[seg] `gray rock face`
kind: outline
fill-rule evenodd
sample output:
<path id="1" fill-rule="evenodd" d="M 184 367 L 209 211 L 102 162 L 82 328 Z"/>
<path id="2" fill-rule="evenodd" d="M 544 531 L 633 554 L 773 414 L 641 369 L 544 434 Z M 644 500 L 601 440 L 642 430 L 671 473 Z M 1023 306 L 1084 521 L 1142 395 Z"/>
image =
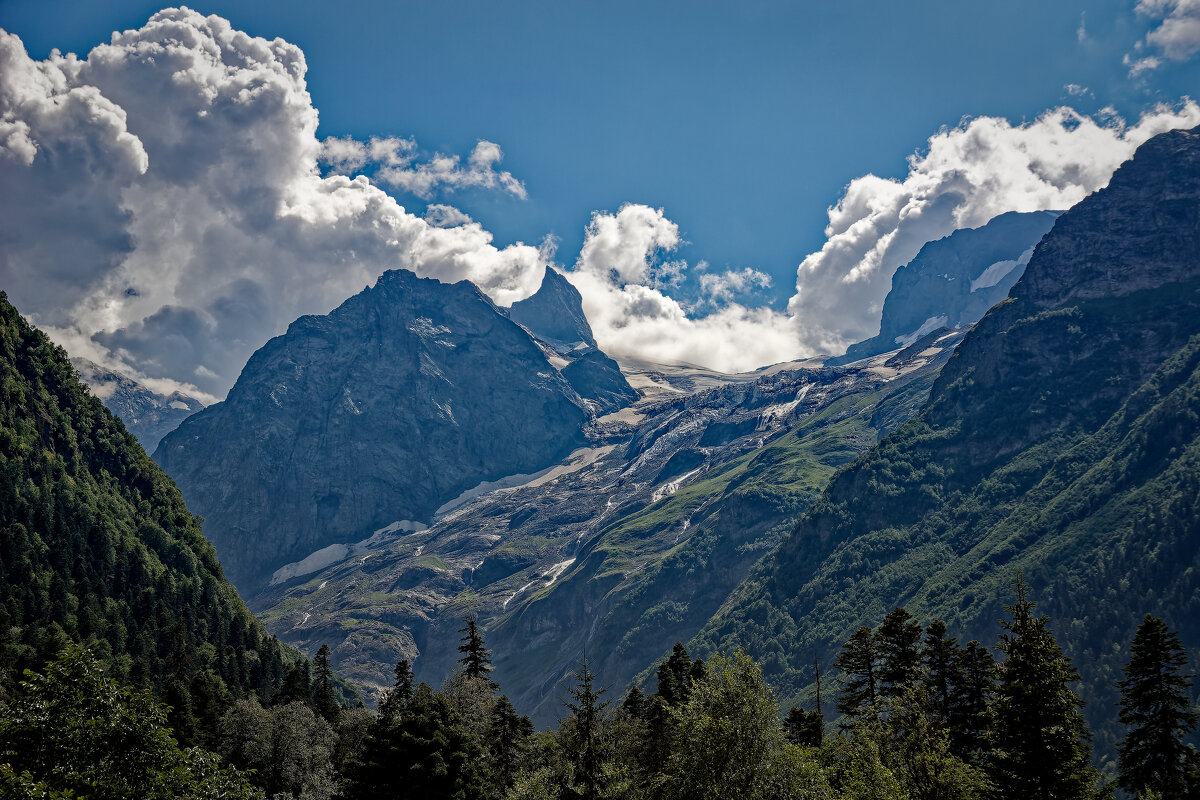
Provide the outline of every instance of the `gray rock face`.
<path id="1" fill-rule="evenodd" d="M 508 311 L 510 318 L 527 328 L 540 339 L 559 346 L 564 345 L 569 349 L 580 343 L 595 348 L 596 343 L 582 308 L 582 299 L 577 289 L 557 270 L 547 267 L 541 286 L 535 294 L 526 299 L 513 304 Z"/>
<path id="2" fill-rule="evenodd" d="M 1007 296 L 1011 288 L 1022 275 L 1037 243 L 1052 227 L 1060 212 L 1043 211 L 1030 213 L 1008 213 L 998 216 L 979 228 L 958 230 L 946 237 L 926 244 L 912 261 L 898 269 L 892 280 L 892 287 L 885 300 L 880 332 L 877 336 L 849 347 L 844 355 L 828 360 L 831 365 L 844 364 L 908 345 L 924 335 L 942 327 L 957 328 L 973 325 L 994 305 Z"/>
<path id="3" fill-rule="evenodd" d="M 450 285 L 393 270 L 328 315 L 302 317 L 253 355 L 226 400 L 200 412 L 163 440 L 153 457 L 177 482 L 192 510 L 205 518 L 204 532 L 215 544 L 227 574 L 244 594 L 253 595 L 278 568 L 334 544 L 356 542 L 397 520 L 429 523 L 438 508 L 482 483 L 551 466 L 585 441 L 581 431 L 590 416 L 583 402 L 527 332 L 507 318 L 468 281 Z"/>
<path id="4" fill-rule="evenodd" d="M 437 684 L 454 668 L 463 614 L 473 613 L 484 627 L 496 668 L 494 676 L 517 706 L 540 724 L 554 720 L 569 672 L 586 648 L 605 684 L 619 690 L 675 642 L 697 632 L 759 558 L 776 544 L 830 475 L 919 408 L 935 375 L 962 334 L 943 332 L 906 355 L 884 356 L 840 369 L 799 362 L 743 375 L 723 375 L 691 367 L 624 363 L 628 376 L 644 395 L 636 404 L 588 424 L 588 443 L 547 472 L 521 476 L 456 506 L 425 530 L 362 531 L 361 545 L 324 564 L 299 566 L 250 602 L 275 634 L 308 652 L 329 643 L 337 671 L 373 694 L 391 683 L 391 666 L 401 658 L 412 659 L 419 678 Z"/>
<path id="5" fill-rule="evenodd" d="M 70 361 L 82 380 L 124 424 L 147 452 L 153 452 L 161 439 L 189 416 L 204 408 L 204 404 L 196 398 L 177 392 L 166 395 L 155 392 L 132 378 L 104 368 L 87 359 L 74 358 Z"/>

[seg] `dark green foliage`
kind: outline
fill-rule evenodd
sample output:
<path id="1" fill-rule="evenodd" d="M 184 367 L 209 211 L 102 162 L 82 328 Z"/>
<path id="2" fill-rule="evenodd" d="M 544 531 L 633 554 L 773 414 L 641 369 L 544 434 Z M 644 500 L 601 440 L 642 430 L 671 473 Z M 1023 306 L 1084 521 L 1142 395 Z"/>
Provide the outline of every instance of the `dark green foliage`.
<path id="1" fill-rule="evenodd" d="M 533 734 L 533 726 L 528 717 L 518 715 L 507 697 L 501 696 L 495 704 L 488 725 L 488 784 L 494 792 L 501 796 L 513 785 L 528 747 L 528 743 Z"/>
<path id="2" fill-rule="evenodd" d="M 334 678 L 332 670 L 329 665 L 330 648 L 323 644 L 312 661 L 316 673 L 313 678 L 312 693 L 312 706 L 317 713 L 332 725 L 336 725 L 341 709 L 336 699 L 334 691 Z"/>
<path id="3" fill-rule="evenodd" d="M 954 697 L 952 693 L 963 681 L 959 669 L 959 649 L 955 638 L 947 636 L 945 622 L 935 619 L 926 629 L 921 656 L 921 662 L 925 670 L 925 678 L 924 682 L 929 694 L 931 704 L 944 722 L 949 722 Z"/>
<path id="4" fill-rule="evenodd" d="M 490 654 L 479 631 L 474 617 L 469 617 L 465 620 L 466 626 L 458 631 L 465 634 L 462 638 L 458 651 L 463 654 L 459 661 L 466 675 L 471 678 L 482 679 L 488 679 L 488 675 L 492 668 Z"/>
<path id="5" fill-rule="evenodd" d="M 1049 617 L 1033 615 L 1036 604 L 1028 598 L 1028 588 L 1018 575 L 1014 603 L 1005 607 L 1011 618 L 1001 622 L 1004 631 L 997 648 L 1006 656 L 999 666 L 995 696 L 990 707 L 991 726 L 987 734 L 987 770 L 998 797 L 1065 800 L 1092 797 L 1097 777 L 1090 766 L 1089 738 L 1080 709 L 1083 704 L 1070 686 L 1080 678 L 1062 651 L 1049 627 Z"/>
<path id="6" fill-rule="evenodd" d="M 569 691 L 571 699 L 565 704 L 570 713 L 563 725 L 565 752 L 572 769 L 564 790 L 564 796 L 581 800 L 599 800 L 607 782 L 603 768 L 605 759 L 602 736 L 603 713 L 609 702 L 601 699 L 606 690 L 595 685 L 596 679 L 585 654 L 573 674 L 575 683 Z M 686 650 L 681 657 L 687 659 Z M 684 673 L 686 682 L 686 667 Z"/>
<path id="7" fill-rule="evenodd" d="M 678 705 L 686 701 L 690 692 L 691 672 L 693 665 L 685 647 L 680 642 L 676 642 L 668 659 L 660 664 L 657 670 L 657 694 L 670 706 Z M 703 667 L 701 662 L 701 672 Z"/>
<path id="8" fill-rule="evenodd" d="M 987 710 L 995 689 L 995 660 L 990 651 L 973 639 L 956 654 L 956 683 L 953 688 L 949 722 L 952 749 L 955 754 L 974 762 L 978 761 L 983 748 L 989 720 Z"/>
<path id="9" fill-rule="evenodd" d="M 311 700 L 311 664 L 306 660 L 295 664 L 290 668 L 285 676 L 275 701 L 280 704 L 299 703 L 309 704 Z"/>
<path id="10" fill-rule="evenodd" d="M 0 665 L 10 681 L 24 669 L 40 667 L 70 641 L 88 645 L 116 680 L 152 689 L 162 697 L 168 690 L 179 705 L 171 722 L 189 741 L 206 729 L 195 731 L 196 719 L 212 721 L 214 710 L 202 707 L 190 684 L 196 674 L 209 676 L 204 701 L 252 692 L 271 698 L 292 656 L 255 620 L 224 577 L 214 551 L 170 479 L 146 455 L 125 428 L 78 380 L 64 352 L 31 327 L 0 293 L 0 628 Z"/>
<path id="11" fill-rule="evenodd" d="M 106 676 L 100 663 L 83 651 L 68 644 L 42 674 L 30 672 L 15 686 L 12 697 L 0 706 L 0 797 L 84 797 L 108 800 L 240 800 L 261 797 L 237 772 L 221 767 L 215 756 L 198 749 L 183 750 L 168 730 L 166 711 L 150 693 L 126 688 Z"/>
<path id="12" fill-rule="evenodd" d="M 879 658 L 878 687 L 879 696 L 893 699 L 915 684 L 920 663 L 919 646 L 921 638 L 921 626 L 904 607 L 898 607 L 886 615 L 876 634 Z"/>
<path id="13" fill-rule="evenodd" d="M 459 800 L 482 797 L 484 793 L 483 777 L 479 768 L 480 754 L 468 734 L 456 723 L 450 705 L 442 695 L 423 683 L 416 687 L 394 716 L 380 716 L 369 729 L 361 762 L 351 778 L 349 795 L 357 800 L 391 800 L 397 796 L 421 797 L 430 800 Z"/>
<path id="14" fill-rule="evenodd" d="M 1147 614 L 1131 642 L 1129 662 L 1123 669 L 1120 722 L 1127 727 L 1127 734 L 1119 744 L 1119 785 L 1130 792 L 1140 794 L 1152 791 L 1165 800 L 1176 800 L 1186 795 L 1189 772 L 1195 772 L 1200 766 L 1196 751 L 1184 745 L 1184 737 L 1196 728 L 1200 716 L 1191 704 L 1192 676 L 1182 674 L 1188 659 L 1177 635 L 1160 619 Z"/>
<path id="15" fill-rule="evenodd" d="M 879 655 L 877 638 L 869 626 L 862 626 L 847 640 L 834 665 L 842 674 L 842 685 L 837 705 L 838 711 L 853 720 L 872 714 L 878 699 L 878 663 Z"/>
<path id="16" fill-rule="evenodd" d="M 791 707 L 783 723 L 786 736 L 789 741 L 803 747 L 820 747 L 824 737 L 824 721 L 823 714 L 817 710 L 807 710 L 797 707 Z"/>

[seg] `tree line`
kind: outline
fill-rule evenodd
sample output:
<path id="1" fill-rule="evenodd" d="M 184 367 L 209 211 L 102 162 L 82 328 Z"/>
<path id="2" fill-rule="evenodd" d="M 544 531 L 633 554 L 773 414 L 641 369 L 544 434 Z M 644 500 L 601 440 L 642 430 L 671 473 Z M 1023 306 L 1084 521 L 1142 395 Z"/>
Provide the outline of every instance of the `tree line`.
<path id="1" fill-rule="evenodd" d="M 191 718 L 144 691 L 121 687 L 83 650 L 70 646 L 41 673 L 27 672 L 0 704 L 0 796 L 24 798 L 227 798 L 530 800 L 689 800 L 696 798 L 919 800 L 1113 797 L 1116 792 L 1148 800 L 1200 797 L 1200 759 L 1188 740 L 1198 723 L 1183 646 L 1162 620 L 1147 615 L 1132 642 L 1121 688 L 1119 719 L 1125 728 L 1115 780 L 1107 780 L 1091 763 L 1088 733 L 1072 686 L 1079 677 L 1019 578 L 995 649 L 1000 658 L 974 640 L 960 646 L 937 619 L 924 627 L 903 608 L 892 610 L 877 628 L 860 627 L 837 656 L 836 717 L 820 707 L 781 709 L 758 664 L 742 652 L 694 660 L 680 643 L 656 669 L 653 693 L 634 685 L 617 699 L 600 685 L 585 656 L 576 665 L 558 726 L 538 732 L 491 680 L 491 655 L 473 618 L 461 630 L 459 667 L 438 689 L 416 681 L 409 661 L 401 661 L 376 713 L 339 701 L 327 646 L 288 673 L 274 705 L 264 706 L 254 697 L 228 701 L 220 714 Z"/>

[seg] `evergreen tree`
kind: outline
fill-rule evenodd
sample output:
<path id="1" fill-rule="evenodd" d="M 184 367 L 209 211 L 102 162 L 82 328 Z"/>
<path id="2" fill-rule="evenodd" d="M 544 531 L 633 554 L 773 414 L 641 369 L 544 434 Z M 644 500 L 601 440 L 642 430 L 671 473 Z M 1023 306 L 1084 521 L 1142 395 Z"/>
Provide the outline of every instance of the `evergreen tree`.
<path id="1" fill-rule="evenodd" d="M 394 666 L 394 685 L 384 698 L 379 707 L 380 717 L 393 720 L 399 717 L 411 699 L 415 686 L 415 678 L 409 660 L 403 659 Z"/>
<path id="2" fill-rule="evenodd" d="M 879 662 L 877 690 L 881 698 L 896 698 L 915 683 L 920 663 L 919 643 L 921 638 L 921 626 L 904 607 L 897 607 L 886 615 L 876 635 Z"/>
<path id="3" fill-rule="evenodd" d="M 837 710 L 852 720 L 863 718 L 872 712 L 878 699 L 878 666 L 879 652 L 876 636 L 868 626 L 861 626 L 844 645 L 834 665 L 842 674 L 841 691 L 837 703 Z"/>
<path id="4" fill-rule="evenodd" d="M 314 679 L 312 695 L 312 704 L 315 711 L 328 722 L 335 726 L 342 710 L 335 697 L 333 687 L 333 673 L 329 663 L 330 649 L 327 644 L 322 644 L 315 657 L 313 663 L 316 673 Z"/>
<path id="5" fill-rule="evenodd" d="M 630 717 L 636 719 L 642 719 L 645 713 L 646 700 L 645 696 L 636 684 L 631 686 L 621 704 L 621 709 Z"/>
<path id="6" fill-rule="evenodd" d="M 1183 738 L 1195 729 L 1200 717 L 1190 703 L 1191 675 L 1180 674 L 1187 664 L 1187 657 L 1176 633 L 1170 631 L 1161 619 L 1146 614 L 1131 643 L 1129 663 L 1122 669 L 1126 677 L 1118 683 L 1122 691 L 1119 718 L 1129 731 L 1119 745 L 1119 763 L 1118 784 L 1129 792 L 1140 794 L 1152 791 L 1165 800 L 1181 800 L 1187 791 L 1188 773 L 1198 767 L 1195 749 L 1185 746 Z"/>
<path id="7" fill-rule="evenodd" d="M 307 704 L 311 703 L 310 685 L 311 663 L 304 659 L 291 667 L 286 674 L 278 694 L 274 702 L 279 705 L 284 705 L 295 702 Z"/>
<path id="8" fill-rule="evenodd" d="M 973 762 L 978 760 L 984 746 L 984 739 L 989 723 L 988 708 L 995 689 L 996 662 L 990 651 L 974 639 L 956 653 L 956 681 L 951 700 L 949 720 L 951 747 L 953 754 Z"/>
<path id="9" fill-rule="evenodd" d="M 607 690 L 595 687 L 596 676 L 591 670 L 586 653 L 573 674 L 575 684 L 569 691 L 571 698 L 565 704 L 570 713 L 564 724 L 566 754 L 573 770 L 566 791 L 567 796 L 581 800 L 596 800 L 601 797 L 605 786 L 604 758 L 601 733 L 602 715 L 609 702 L 600 699 Z"/>
<path id="10" fill-rule="evenodd" d="M 680 642 L 676 642 L 668 659 L 660 664 L 657 671 L 657 694 L 670 706 L 676 706 L 686 701 L 689 693 L 690 674 L 693 665 L 684 646 Z M 701 661 L 701 671 L 703 666 Z"/>
<path id="11" fill-rule="evenodd" d="M 489 720 L 488 734 L 489 746 L 489 785 L 498 796 L 503 796 L 515 782 L 528 741 L 533 733 L 533 725 L 528 717 L 518 715 L 507 697 L 502 695 L 495 704 Z"/>
<path id="12" fill-rule="evenodd" d="M 485 645 L 476 623 L 474 616 L 466 618 L 466 626 L 458 631 L 465 634 L 462 638 L 458 651 L 464 655 L 459 660 L 467 677 L 488 680 L 488 675 L 492 669 L 490 654 Z"/>
<path id="13" fill-rule="evenodd" d="M 954 692 L 963 681 L 959 671 L 959 649 L 955 638 L 946 636 L 946 624 L 940 620 L 935 620 L 926 628 L 921 659 L 925 672 L 925 683 L 932 706 L 945 725 L 949 723 Z"/>
<path id="14" fill-rule="evenodd" d="M 811 711 L 792 706 L 783 724 L 786 737 L 790 742 L 803 747 L 820 747 L 823 741 L 824 733 L 824 719 L 820 711 L 816 710 Z"/>
<path id="15" fill-rule="evenodd" d="M 1006 657 L 998 669 L 999 680 L 990 710 L 991 724 L 985 740 L 988 748 L 987 769 L 998 797 L 1037 800 L 1082 800 L 1093 795 L 1096 776 L 1090 765 L 1089 740 L 1081 712 L 1082 703 L 1069 685 L 1080 678 L 1049 629 L 1048 616 L 1034 617 L 1035 603 L 1028 599 L 1028 587 L 1018 573 L 1014 588 L 1016 601 L 1005 608 L 1012 618 L 1001 622 L 1004 631 L 996 648 Z"/>

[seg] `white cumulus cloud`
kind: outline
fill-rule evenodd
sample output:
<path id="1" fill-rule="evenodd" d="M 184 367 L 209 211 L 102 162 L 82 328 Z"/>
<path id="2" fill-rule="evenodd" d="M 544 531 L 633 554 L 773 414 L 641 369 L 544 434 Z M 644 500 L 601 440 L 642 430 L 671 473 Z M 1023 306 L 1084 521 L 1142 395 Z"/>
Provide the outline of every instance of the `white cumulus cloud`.
<path id="1" fill-rule="evenodd" d="M 1155 69 L 1162 65 L 1163 60 L 1179 62 L 1190 60 L 1200 51 L 1200 0 L 1139 0 L 1136 6 L 1137 13 L 1154 21 L 1156 25 L 1137 46 L 1139 50 L 1153 49 L 1158 54 L 1136 57 L 1126 54 L 1124 62 L 1130 69 L 1130 75 L 1134 77 L 1143 72 Z"/>
<path id="2" fill-rule="evenodd" d="M 316 135 L 318 116 L 305 86 L 305 55 L 293 44 L 246 35 L 221 18 L 179 8 L 156 13 L 141 29 L 120 32 L 82 58 L 55 53 L 46 61 L 31 60 L 18 37 L 0 31 L 0 207 L 0 277 L 13 302 L 80 354 L 135 375 L 158 377 L 208 397 L 224 394 L 251 353 L 302 313 L 324 313 L 389 269 L 402 267 L 447 281 L 470 279 L 502 305 L 535 292 L 546 261 L 545 252 L 522 243 L 498 249 L 483 226 L 464 217 L 451 226 L 413 216 L 366 177 L 321 176 L 317 159 L 344 165 L 370 161 L 385 169 L 412 169 L 413 141 L 395 138 L 320 143 Z M 464 178 L 450 170 L 435 181 L 516 180 L 495 171 L 500 148 L 482 141 L 459 171 L 493 178 Z"/>
<path id="3" fill-rule="evenodd" d="M 980 116 L 934 134 L 922 151 L 910 157 L 907 174 L 901 181 L 868 175 L 853 180 L 828 213 L 827 240 L 821 249 L 805 258 L 798 268 L 797 289 L 788 306 L 803 351 L 810 353 L 838 353 L 851 343 L 877 334 L 882 305 L 895 269 L 912 259 L 924 243 L 965 227 L 977 227 L 1003 212 L 1066 209 L 1106 184 L 1114 171 L 1145 140 L 1168 129 L 1200 125 L 1200 106 L 1189 100 L 1179 108 L 1154 107 L 1132 126 L 1107 113 L 1103 123 L 1067 108 L 1049 110 L 1030 123 L 1015 125 L 1002 118 Z"/>

